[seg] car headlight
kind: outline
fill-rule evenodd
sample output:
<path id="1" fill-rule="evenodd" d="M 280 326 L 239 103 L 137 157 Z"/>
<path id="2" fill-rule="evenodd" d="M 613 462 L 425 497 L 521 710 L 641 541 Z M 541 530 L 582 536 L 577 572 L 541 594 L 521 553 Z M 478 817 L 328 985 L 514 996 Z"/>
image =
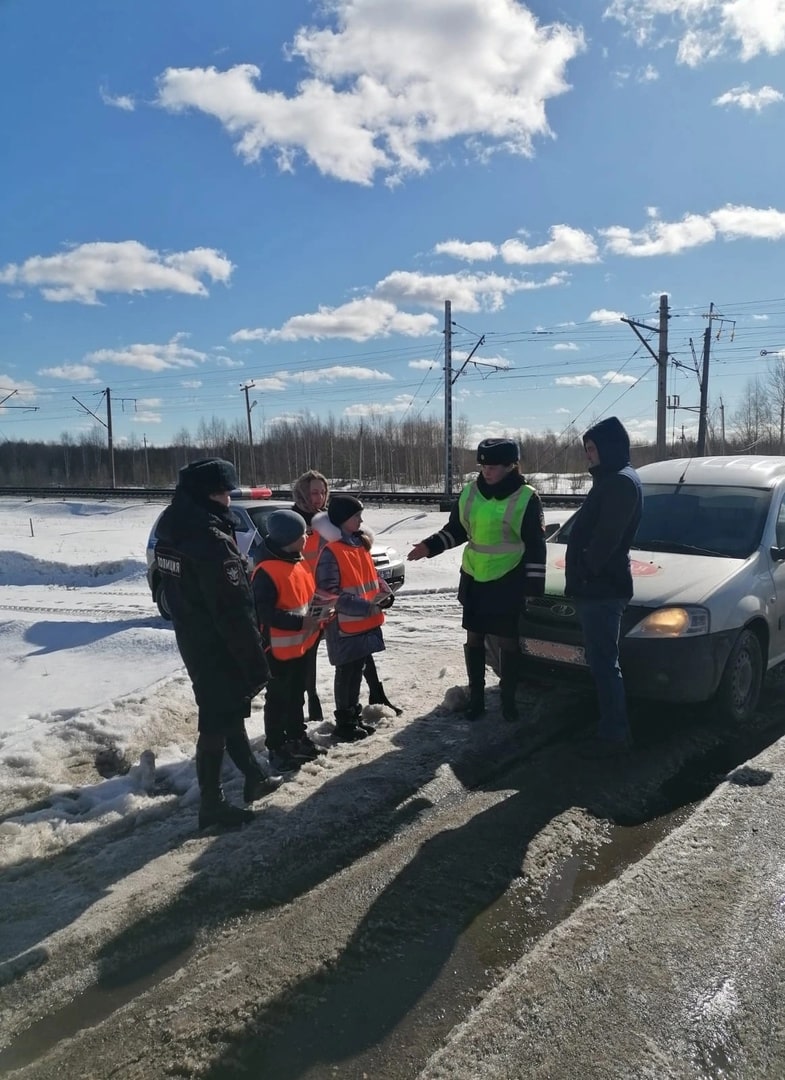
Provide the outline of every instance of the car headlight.
<path id="1" fill-rule="evenodd" d="M 696 606 L 692 607 L 665 607 L 656 610 L 646 617 L 627 633 L 627 637 L 673 638 L 708 634 L 710 629 L 710 615 L 707 609 Z"/>

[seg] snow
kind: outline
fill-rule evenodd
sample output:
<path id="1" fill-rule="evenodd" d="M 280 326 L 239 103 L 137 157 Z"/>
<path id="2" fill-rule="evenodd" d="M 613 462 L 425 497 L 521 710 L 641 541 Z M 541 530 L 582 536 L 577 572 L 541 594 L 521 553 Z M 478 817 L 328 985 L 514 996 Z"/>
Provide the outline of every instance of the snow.
<path id="1" fill-rule="evenodd" d="M 147 587 L 145 551 L 148 533 L 165 503 L 136 501 L 79 501 L 29 500 L 0 497 L 0 687 L 0 868 L 55 853 L 107 826 L 153 816 L 164 819 L 195 803 L 198 796 L 194 772 L 195 708 L 170 625 L 159 616 Z M 423 693 L 415 674 L 439 683 L 438 700 L 459 701 L 463 681 L 462 636 L 456 591 L 461 550 L 407 564 L 407 579 L 385 624 L 387 650 L 378 661 L 389 699 L 405 710 L 402 721 L 378 705 L 366 710 L 379 725 L 378 736 L 342 754 L 348 768 L 376 757 L 398 728 L 422 711 Z M 366 509 L 365 521 L 377 538 L 405 555 L 411 546 L 443 525 L 446 514 L 398 507 Z M 318 657 L 318 685 L 327 717 L 332 707 L 332 671 L 323 648 Z M 264 761 L 262 696 L 256 699 L 248 726 L 252 744 Z M 288 805 L 307 794 L 309 784 L 291 784 L 273 798 Z M 315 741 L 329 746 L 329 721 L 310 730 Z M 129 771 L 103 779 L 97 769 L 111 774 L 113 761 Z M 319 780 L 320 762 L 303 769 Z M 238 777 L 229 764 L 224 775 L 229 783 Z"/>

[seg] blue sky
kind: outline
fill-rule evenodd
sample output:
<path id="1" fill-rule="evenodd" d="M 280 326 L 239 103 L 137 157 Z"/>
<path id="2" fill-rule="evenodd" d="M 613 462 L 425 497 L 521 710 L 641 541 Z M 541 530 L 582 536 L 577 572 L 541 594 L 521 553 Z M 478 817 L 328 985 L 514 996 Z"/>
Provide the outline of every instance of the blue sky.
<path id="1" fill-rule="evenodd" d="M 668 393 L 696 406 L 698 391 L 690 340 L 699 354 L 710 301 L 727 321 L 715 323 L 710 398 L 729 423 L 746 383 L 785 356 L 785 197 L 782 192 L 785 103 L 785 0 L 568 0 L 561 4 L 482 0 L 331 0 L 330 4 L 136 0 L 0 0 L 0 78 L 4 137 L 0 247 L 0 436 L 51 440 L 95 425 L 75 399 L 104 416 L 103 391 L 111 388 L 115 439 L 162 444 L 214 417 L 246 425 L 244 385 L 250 383 L 256 435 L 284 418 L 443 416 L 444 300 L 452 301 L 454 371 L 482 335 L 485 341 L 454 385 L 454 416 L 466 419 L 474 436 L 565 429 L 616 412 L 638 438 L 654 439 L 655 364 L 620 315 L 655 325 L 660 292 L 670 294 Z M 695 429 L 694 413 L 670 412 L 668 430 Z"/>

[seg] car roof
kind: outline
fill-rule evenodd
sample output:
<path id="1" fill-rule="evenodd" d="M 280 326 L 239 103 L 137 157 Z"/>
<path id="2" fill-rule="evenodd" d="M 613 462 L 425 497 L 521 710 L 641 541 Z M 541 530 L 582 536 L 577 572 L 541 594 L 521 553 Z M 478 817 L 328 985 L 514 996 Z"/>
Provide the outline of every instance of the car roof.
<path id="1" fill-rule="evenodd" d="M 696 458 L 681 458 L 657 462 L 641 467 L 637 470 L 642 482 L 662 484 L 676 483 L 771 488 L 785 478 L 785 456 L 754 455 L 750 456 L 719 456 Z"/>

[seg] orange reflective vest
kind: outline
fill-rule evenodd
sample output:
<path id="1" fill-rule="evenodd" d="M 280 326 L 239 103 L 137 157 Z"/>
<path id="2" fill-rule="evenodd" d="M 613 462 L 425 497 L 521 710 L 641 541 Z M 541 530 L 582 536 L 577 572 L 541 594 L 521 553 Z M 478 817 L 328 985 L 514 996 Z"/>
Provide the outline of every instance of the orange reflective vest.
<path id="1" fill-rule="evenodd" d="M 316 570 L 316 566 L 323 544 L 321 536 L 316 531 L 309 529 L 306 535 L 306 544 L 302 553 L 305 561 L 311 573 L 315 576 Z"/>
<path id="2" fill-rule="evenodd" d="M 372 602 L 381 592 L 376 569 L 370 554 L 363 546 L 352 546 L 340 540 L 330 542 L 325 546 L 333 553 L 338 566 L 340 578 L 340 591 L 361 597 Z M 372 613 L 364 615 L 348 615 L 338 611 L 337 618 L 340 632 L 346 634 L 357 634 L 365 632 L 383 624 L 385 615 L 382 610 L 378 609 Z"/>
<path id="3" fill-rule="evenodd" d="M 306 617 L 315 589 L 314 577 L 304 560 L 293 563 L 282 560 L 274 559 L 258 564 L 253 571 L 252 580 L 257 573 L 264 572 L 270 577 L 277 589 L 276 610 Z M 319 630 L 285 630 L 271 626 L 262 628 L 268 632 L 272 654 L 276 659 L 289 660 L 303 656 L 319 637 Z"/>

